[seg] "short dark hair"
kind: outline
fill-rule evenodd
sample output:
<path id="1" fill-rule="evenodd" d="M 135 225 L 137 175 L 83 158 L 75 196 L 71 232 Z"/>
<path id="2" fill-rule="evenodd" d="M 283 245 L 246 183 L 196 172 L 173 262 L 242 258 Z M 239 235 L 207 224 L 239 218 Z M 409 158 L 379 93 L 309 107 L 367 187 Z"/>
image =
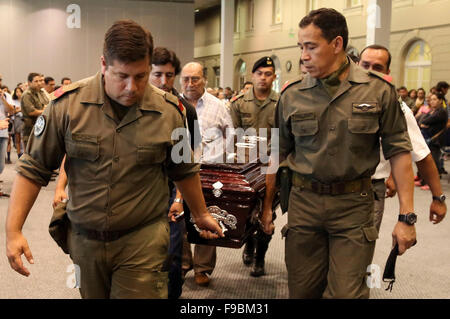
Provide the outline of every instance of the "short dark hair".
<path id="1" fill-rule="evenodd" d="M 117 60 L 123 63 L 135 62 L 144 59 L 148 56 L 151 64 L 152 63 L 153 45 L 153 40 L 151 33 L 132 20 L 118 20 L 108 30 L 105 35 L 104 41 L 103 54 L 106 64 L 107 65 L 112 65 L 113 61 Z"/>
<path id="2" fill-rule="evenodd" d="M 54 81 L 54 78 L 53 78 L 49 76 L 47 77 L 45 77 L 44 80 L 45 84 L 47 84 L 52 81 Z"/>
<path id="3" fill-rule="evenodd" d="M 344 16 L 340 13 L 334 9 L 330 8 L 320 8 L 312 11 L 299 22 L 299 27 L 303 29 L 311 24 L 313 24 L 319 28 L 322 32 L 323 37 L 330 43 L 333 39 L 340 35 L 343 39 L 343 48 L 345 52 L 348 42 L 348 29 L 346 20 Z"/>
<path id="4" fill-rule="evenodd" d="M 442 92 L 442 89 L 448 89 L 450 86 L 446 81 L 441 81 L 437 83 L 436 88 L 438 91 Z"/>
<path id="5" fill-rule="evenodd" d="M 31 72 L 33 73 L 29 73 L 28 78 L 28 82 L 32 82 L 35 77 L 40 76 L 40 74 L 35 72 Z"/>
<path id="6" fill-rule="evenodd" d="M 360 56 L 360 57 L 363 55 L 364 51 L 368 49 L 381 50 L 386 51 L 388 55 L 387 70 L 391 69 L 390 68 L 392 58 L 391 54 L 387 48 L 381 45 L 374 44 L 366 47 L 361 51 Z"/>
<path id="7" fill-rule="evenodd" d="M 181 71 L 180 61 L 176 55 L 175 52 L 163 47 L 158 47 L 153 49 L 152 63 L 154 65 L 165 65 L 168 63 L 172 64 L 172 65 L 175 69 L 175 74 L 178 75 Z"/>
<path id="8" fill-rule="evenodd" d="M 404 86 L 402 86 L 398 88 L 397 91 L 404 90 L 408 91 L 406 87 Z"/>
<path id="9" fill-rule="evenodd" d="M 248 84 L 254 85 L 252 84 L 254 83 L 250 81 L 246 81 L 243 85 L 243 87 L 241 88 L 243 88 Z"/>
<path id="10" fill-rule="evenodd" d="M 71 81 L 72 80 L 68 77 L 63 77 L 61 80 L 61 84 L 63 84 L 65 80 L 67 80 Z"/>

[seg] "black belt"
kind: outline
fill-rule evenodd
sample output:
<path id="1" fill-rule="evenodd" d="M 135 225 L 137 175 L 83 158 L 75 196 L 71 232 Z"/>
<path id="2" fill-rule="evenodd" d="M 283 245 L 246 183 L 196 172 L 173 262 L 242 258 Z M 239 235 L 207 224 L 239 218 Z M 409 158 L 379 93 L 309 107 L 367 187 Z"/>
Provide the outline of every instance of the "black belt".
<path id="1" fill-rule="evenodd" d="M 380 183 L 380 182 L 384 183 L 385 181 L 385 179 L 383 178 L 381 179 L 373 179 L 371 180 L 372 184 Z"/>
<path id="2" fill-rule="evenodd" d="M 85 228 L 77 224 L 71 223 L 71 227 L 77 232 L 81 234 L 91 240 L 103 241 L 104 242 L 109 242 L 117 240 L 123 236 L 138 230 L 149 224 L 154 221 L 153 219 L 151 222 L 147 222 L 136 226 L 126 230 L 112 231 L 99 231 Z"/>

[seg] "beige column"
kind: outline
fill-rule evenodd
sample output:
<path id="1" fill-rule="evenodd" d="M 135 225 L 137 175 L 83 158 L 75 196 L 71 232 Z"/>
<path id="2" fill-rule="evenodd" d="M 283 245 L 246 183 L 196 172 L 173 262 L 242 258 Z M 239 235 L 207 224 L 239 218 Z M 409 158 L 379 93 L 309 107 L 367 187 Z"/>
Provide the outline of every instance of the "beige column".
<path id="1" fill-rule="evenodd" d="M 220 85 L 223 89 L 228 86 L 233 88 L 233 74 L 234 70 L 233 61 L 233 52 L 234 30 L 234 0 L 221 0 L 221 41 L 220 64 Z"/>
<path id="2" fill-rule="evenodd" d="M 375 44 L 382 45 L 389 49 L 391 28 L 392 0 L 368 0 L 367 13 L 367 27 L 366 44 L 367 46 Z"/>

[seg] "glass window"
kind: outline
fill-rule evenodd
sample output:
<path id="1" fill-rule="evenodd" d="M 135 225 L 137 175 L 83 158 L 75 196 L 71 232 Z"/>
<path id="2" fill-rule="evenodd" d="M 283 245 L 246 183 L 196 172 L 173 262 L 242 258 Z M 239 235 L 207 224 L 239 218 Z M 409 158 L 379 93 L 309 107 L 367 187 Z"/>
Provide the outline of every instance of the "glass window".
<path id="1" fill-rule="evenodd" d="M 235 4 L 234 11 L 235 9 L 234 22 L 234 32 L 240 32 L 240 15 L 239 4 L 239 0 L 235 0 Z"/>
<path id="2" fill-rule="evenodd" d="M 247 3 L 247 30 L 249 31 L 254 30 L 254 0 L 248 0 Z"/>
<path id="3" fill-rule="evenodd" d="M 273 24 L 278 24 L 282 22 L 282 0 L 273 0 Z"/>
<path id="4" fill-rule="evenodd" d="M 427 91 L 430 89 L 431 73 L 431 69 L 432 59 L 431 50 L 428 44 L 421 40 L 412 43 L 410 47 L 406 56 L 405 65 L 404 85 L 409 89 L 416 89 L 422 87 Z"/>
<path id="5" fill-rule="evenodd" d="M 275 68 L 276 78 L 274 81 L 272 85 L 272 88 L 275 92 L 280 93 L 281 89 L 281 67 L 280 62 L 277 56 L 273 55 L 271 57 L 274 62 Z"/>
<path id="6" fill-rule="evenodd" d="M 347 6 L 348 8 L 360 6 L 362 5 L 361 0 L 347 0 Z"/>

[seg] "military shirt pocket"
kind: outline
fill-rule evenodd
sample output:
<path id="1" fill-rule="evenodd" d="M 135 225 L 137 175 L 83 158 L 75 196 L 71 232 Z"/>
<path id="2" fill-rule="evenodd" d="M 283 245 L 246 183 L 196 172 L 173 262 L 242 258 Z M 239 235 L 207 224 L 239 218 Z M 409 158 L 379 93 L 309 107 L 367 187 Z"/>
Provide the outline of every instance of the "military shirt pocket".
<path id="1" fill-rule="evenodd" d="M 362 118 L 354 118 L 348 119 L 348 126 L 349 130 L 351 133 L 360 134 L 375 134 L 378 130 L 379 128 L 378 117 L 374 117 L 370 116 L 372 117 Z"/>
<path id="2" fill-rule="evenodd" d="M 241 113 L 241 119 L 243 128 L 245 128 L 252 127 L 253 123 L 252 113 Z"/>
<path id="3" fill-rule="evenodd" d="M 302 113 L 300 114 L 294 114 L 292 117 L 292 131 L 294 135 L 298 137 L 315 135 L 319 129 L 318 121 L 315 117 L 315 113 Z"/>
<path id="4" fill-rule="evenodd" d="M 66 152 L 69 157 L 74 158 L 86 160 L 92 162 L 96 161 L 99 157 L 99 146 L 98 137 L 94 135 L 80 134 L 72 134 L 72 139 L 66 140 Z"/>
<path id="5" fill-rule="evenodd" d="M 148 145 L 146 146 L 139 146 L 137 150 L 137 163 L 140 165 L 146 165 L 159 164 L 163 162 L 166 158 L 166 148 L 162 145 Z"/>

